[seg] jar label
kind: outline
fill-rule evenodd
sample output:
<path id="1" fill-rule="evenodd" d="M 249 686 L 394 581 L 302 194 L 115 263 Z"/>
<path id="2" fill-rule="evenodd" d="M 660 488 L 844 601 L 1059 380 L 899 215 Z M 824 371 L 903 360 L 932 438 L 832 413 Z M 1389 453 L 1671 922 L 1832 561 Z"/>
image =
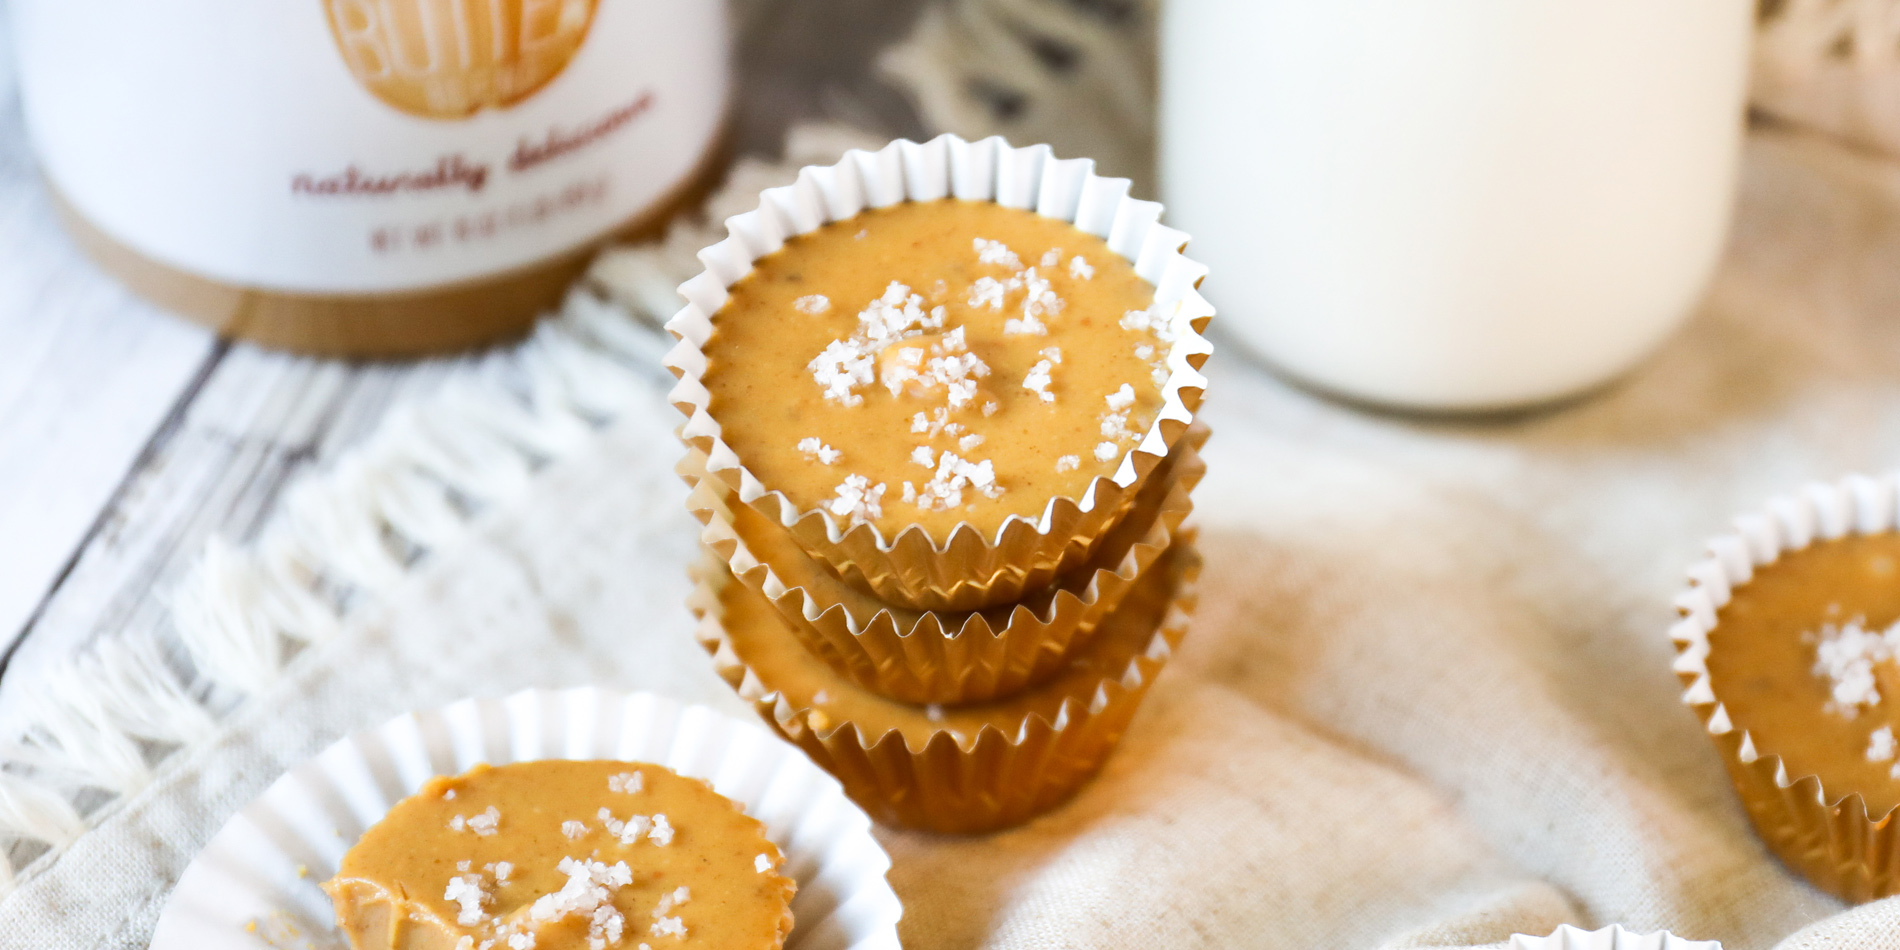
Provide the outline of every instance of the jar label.
<path id="1" fill-rule="evenodd" d="M 694 171 L 722 122 L 727 88 L 727 22 L 720 2 L 657 0 L 149 0 L 17 0 L 12 6 L 29 131 L 48 180 L 79 213 L 112 238 L 164 264 L 221 282 L 290 292 L 365 293 L 411 290 L 485 276 L 545 259 L 598 237 L 648 208 Z"/>

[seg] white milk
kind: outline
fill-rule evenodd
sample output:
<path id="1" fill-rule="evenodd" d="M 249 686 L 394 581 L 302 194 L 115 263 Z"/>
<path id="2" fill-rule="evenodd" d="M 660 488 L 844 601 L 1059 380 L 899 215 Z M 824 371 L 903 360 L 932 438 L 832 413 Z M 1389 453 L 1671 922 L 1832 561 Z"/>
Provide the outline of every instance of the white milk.
<path id="1" fill-rule="evenodd" d="M 1211 267 L 1208 295 L 1222 309 L 1221 325 L 1268 361 L 1313 385 L 1359 399 L 1431 410 L 1489 409 L 1547 401 L 1604 383 L 1650 353 L 1693 308 L 1724 244 L 1739 152 L 1753 2 L 1734 0 L 1169 0 L 1162 28 L 1161 176 L 1170 223 L 1194 235 L 1194 253 Z"/>

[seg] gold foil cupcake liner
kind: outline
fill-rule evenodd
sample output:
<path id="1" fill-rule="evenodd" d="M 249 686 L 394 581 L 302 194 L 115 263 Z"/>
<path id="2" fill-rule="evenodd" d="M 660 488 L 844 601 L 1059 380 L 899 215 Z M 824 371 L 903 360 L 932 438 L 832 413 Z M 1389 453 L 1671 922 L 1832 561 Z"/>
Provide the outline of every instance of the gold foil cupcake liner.
<path id="1" fill-rule="evenodd" d="M 874 153 L 852 150 L 831 167 L 805 167 L 794 185 L 765 190 L 757 210 L 727 220 L 729 237 L 698 254 L 707 269 L 679 288 L 689 302 L 666 326 L 679 340 L 664 362 L 679 379 L 668 398 L 688 419 L 680 436 L 707 456 L 708 471 L 736 491 L 740 500 L 785 526 L 811 554 L 847 580 L 888 602 L 917 609 L 970 610 L 1018 599 L 1088 557 L 1095 543 L 1126 510 L 1140 483 L 1167 454 L 1191 422 L 1207 386 L 1201 368 L 1213 348 L 1201 334 L 1215 310 L 1196 290 L 1207 269 L 1182 255 L 1188 235 L 1160 224 L 1161 204 L 1128 198 L 1129 180 L 1095 176 L 1091 159 L 1056 160 L 1047 144 L 1015 149 L 997 137 L 974 143 L 948 134 L 922 144 L 901 139 Z M 1157 419 L 1111 475 L 1095 478 L 1079 498 L 1052 497 L 1035 519 L 1013 514 L 989 537 L 966 521 L 940 539 L 915 524 L 887 539 L 872 523 L 847 524 L 824 509 L 803 509 L 755 477 L 722 438 L 721 426 L 708 412 L 709 395 L 701 380 L 708 364 L 702 348 L 713 332 L 713 316 L 727 300 L 729 288 L 788 239 L 871 208 L 947 197 L 995 202 L 1067 221 L 1103 239 L 1156 288 L 1155 306 L 1170 315 L 1169 373 Z"/>
<path id="2" fill-rule="evenodd" d="M 740 580 L 769 599 L 807 647 L 863 688 L 901 702 L 955 704 L 983 702 L 1033 686 L 1058 672 L 1070 651 L 1077 649 L 1168 546 L 1193 506 L 1189 494 L 1206 470 L 1198 452 L 1209 432 L 1198 423 L 1147 480 L 1130 513 L 1109 532 L 1089 562 L 1060 582 L 1015 604 L 973 612 L 917 611 L 888 605 L 846 583 L 807 555 L 785 531 L 746 506 L 728 506 L 729 489 L 715 479 L 700 480 L 687 505 L 705 526 L 700 539 Z M 690 479 L 703 456 L 691 451 L 680 467 Z"/>
<path id="3" fill-rule="evenodd" d="M 1684 687 L 1683 702 L 1701 718 L 1758 833 L 1783 862 L 1820 888 L 1849 901 L 1866 901 L 1900 893 L 1900 830 L 1896 830 L 1896 809 L 1879 816 L 1869 815 L 1861 794 L 1829 792 L 1816 775 L 1791 775 L 1780 755 L 1760 749 L 1747 730 L 1737 727 L 1713 689 L 1707 663 L 1718 610 L 1729 602 L 1733 590 L 1751 580 L 1756 569 L 1817 541 L 1896 531 L 1896 480 L 1852 476 L 1836 484 L 1812 484 L 1797 495 L 1774 499 L 1765 511 L 1737 517 L 1734 531 L 1711 540 L 1706 558 L 1689 568 L 1689 587 L 1674 600 L 1681 617 L 1669 630 L 1679 652 L 1673 666 Z"/>
<path id="4" fill-rule="evenodd" d="M 1095 775 L 1113 750 L 1152 683 L 1185 634 L 1196 599 L 1194 584 L 1201 562 L 1187 537 L 1149 572 L 1064 675 L 1028 693 L 989 705 L 946 710 L 903 705 L 868 693 L 809 655 L 768 602 L 732 579 L 722 564 L 708 558 L 697 571 L 700 581 L 688 603 L 700 620 L 696 636 L 713 657 L 719 674 L 781 734 L 841 781 L 848 795 L 876 819 L 887 824 L 950 833 L 990 831 L 1019 824 L 1067 800 Z M 770 628 L 733 634 L 739 624 L 768 623 Z"/>

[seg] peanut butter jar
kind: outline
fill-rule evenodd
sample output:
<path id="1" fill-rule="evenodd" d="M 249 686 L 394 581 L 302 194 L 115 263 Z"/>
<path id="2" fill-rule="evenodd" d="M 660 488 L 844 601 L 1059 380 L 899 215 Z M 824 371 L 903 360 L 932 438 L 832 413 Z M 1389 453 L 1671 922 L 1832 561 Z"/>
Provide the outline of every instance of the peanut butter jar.
<path id="1" fill-rule="evenodd" d="M 60 216 L 80 246 L 108 271 L 152 301 L 232 336 L 307 353 L 358 356 L 401 355 L 465 347 L 525 330 L 537 314 L 555 305 L 599 244 L 659 230 L 672 212 L 705 192 L 723 169 L 729 34 L 724 4 L 649 0 L 321 0 L 292 4 L 213 0 L 61 2 L 24 0 L 12 6 L 27 130 Z"/>

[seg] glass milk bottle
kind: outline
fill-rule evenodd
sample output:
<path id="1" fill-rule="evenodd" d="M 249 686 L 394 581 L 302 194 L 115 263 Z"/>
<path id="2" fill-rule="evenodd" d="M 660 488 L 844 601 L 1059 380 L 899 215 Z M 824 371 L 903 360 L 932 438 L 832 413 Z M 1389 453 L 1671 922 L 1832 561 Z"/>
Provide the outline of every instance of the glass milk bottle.
<path id="1" fill-rule="evenodd" d="M 1695 306 L 1724 244 L 1737 170 L 1754 3 L 1742 0 L 1172 0 L 1164 6 L 1161 45 L 1161 177 L 1171 223 L 1194 235 L 1196 253 L 1221 279 L 1214 295 L 1224 329 L 1273 366 L 1313 386 L 1359 400 L 1430 411 L 1488 410 L 1540 403 L 1585 391 L 1623 373 L 1659 345 Z"/>

